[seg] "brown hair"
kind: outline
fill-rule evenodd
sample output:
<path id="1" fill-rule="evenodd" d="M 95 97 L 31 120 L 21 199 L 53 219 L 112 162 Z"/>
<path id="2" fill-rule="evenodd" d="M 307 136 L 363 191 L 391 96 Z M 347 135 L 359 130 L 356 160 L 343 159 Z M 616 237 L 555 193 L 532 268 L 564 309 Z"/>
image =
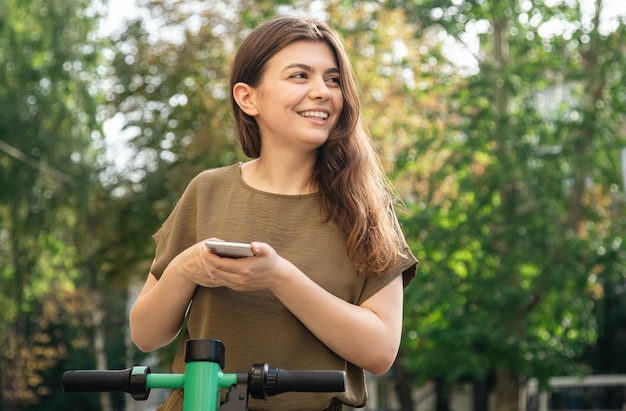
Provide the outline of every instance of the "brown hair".
<path id="1" fill-rule="evenodd" d="M 254 87 L 259 84 L 269 59 L 278 52 L 295 41 L 322 41 L 329 45 L 336 58 L 340 74 L 339 82 L 344 99 L 343 108 L 337 125 L 325 143 L 319 148 L 313 178 L 320 190 L 323 208 L 328 218 L 339 226 L 346 236 L 348 256 L 357 270 L 364 273 L 381 275 L 387 273 L 397 264 L 403 246 L 403 242 L 393 209 L 394 198 L 388 186 L 385 174 L 368 135 L 361 124 L 359 93 L 351 64 L 338 34 L 325 24 L 308 18 L 290 17 L 278 17 L 262 24 L 252 31 L 241 44 L 233 63 L 230 82 L 231 102 L 241 147 L 245 155 L 252 158 L 260 157 L 261 139 L 259 129 L 254 118 L 243 112 L 232 96 L 233 86 L 240 81 Z"/>

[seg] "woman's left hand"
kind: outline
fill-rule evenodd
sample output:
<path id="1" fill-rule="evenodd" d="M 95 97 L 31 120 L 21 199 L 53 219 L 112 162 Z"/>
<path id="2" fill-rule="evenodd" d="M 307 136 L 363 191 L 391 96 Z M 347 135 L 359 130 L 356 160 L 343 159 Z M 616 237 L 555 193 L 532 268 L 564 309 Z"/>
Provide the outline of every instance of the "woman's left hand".
<path id="1" fill-rule="evenodd" d="M 236 291 L 254 291 L 272 288 L 278 280 L 277 273 L 281 272 L 280 265 L 287 263 L 269 244 L 258 242 L 252 242 L 251 245 L 254 256 L 234 259 L 235 258 L 221 257 L 212 253 L 207 253 L 205 267 L 207 276 L 210 280 L 205 284 L 200 285 L 211 287 L 224 286 Z"/>

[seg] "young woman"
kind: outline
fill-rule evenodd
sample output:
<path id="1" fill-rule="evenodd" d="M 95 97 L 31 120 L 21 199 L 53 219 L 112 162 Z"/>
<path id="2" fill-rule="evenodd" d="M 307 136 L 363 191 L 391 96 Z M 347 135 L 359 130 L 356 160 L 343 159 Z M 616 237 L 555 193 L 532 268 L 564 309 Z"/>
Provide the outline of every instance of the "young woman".
<path id="1" fill-rule="evenodd" d="M 338 35 L 326 25 L 309 19 L 282 17 L 263 23 L 249 34 L 236 54 L 231 73 L 232 106 L 242 150 L 252 161 L 201 172 L 190 183 L 172 213 L 155 235 L 156 255 L 146 282 L 130 314 L 131 335 L 138 348 L 146 352 L 165 346 L 177 336 L 187 315 L 184 338 L 219 338 L 226 347 L 226 372 L 248 370 L 253 363 L 266 362 L 283 369 L 342 369 L 348 374 L 345 393 L 289 393 L 248 403 L 251 410 L 310 410 L 341 409 L 342 403 L 361 408 L 366 400 L 364 369 L 378 375 L 388 371 L 396 357 L 401 335 L 403 288 L 414 276 L 417 264 L 400 231 L 383 171 L 360 121 L 358 92 L 350 63 Z M 203 245 L 207 238 L 250 243 L 254 256 L 240 259 L 221 258 Z M 175 392 L 158 410 L 182 410 L 182 392 Z M 173 363 L 173 372 L 184 373 L 184 340 Z"/>

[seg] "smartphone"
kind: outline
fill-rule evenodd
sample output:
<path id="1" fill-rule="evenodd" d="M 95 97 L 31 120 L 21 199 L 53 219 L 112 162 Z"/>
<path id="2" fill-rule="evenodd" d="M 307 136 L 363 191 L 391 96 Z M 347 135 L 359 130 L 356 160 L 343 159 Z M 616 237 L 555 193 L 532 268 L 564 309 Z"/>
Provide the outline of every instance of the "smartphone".
<path id="1" fill-rule="evenodd" d="M 250 244 L 246 243 L 228 242 L 224 241 L 210 240 L 205 241 L 205 245 L 212 253 L 216 254 L 221 257 L 236 258 L 248 257 L 253 256 Z"/>

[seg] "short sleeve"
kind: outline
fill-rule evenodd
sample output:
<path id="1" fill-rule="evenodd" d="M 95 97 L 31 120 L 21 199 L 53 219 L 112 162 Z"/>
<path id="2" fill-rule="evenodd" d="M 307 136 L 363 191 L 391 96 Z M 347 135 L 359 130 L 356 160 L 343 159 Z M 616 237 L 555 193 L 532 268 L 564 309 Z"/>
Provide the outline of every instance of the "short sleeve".
<path id="1" fill-rule="evenodd" d="M 357 302 L 357 305 L 361 305 L 365 301 L 394 280 L 399 275 L 403 275 L 403 286 L 406 288 L 416 275 L 418 260 L 413 255 L 407 245 L 403 250 L 402 256 L 399 263 L 393 271 L 388 274 L 381 276 L 370 275 L 366 280 L 362 293 Z"/>
<path id="2" fill-rule="evenodd" d="M 171 213 L 163 224 L 153 236 L 156 245 L 155 258 L 152 264 L 150 272 L 159 280 L 164 270 L 175 257 L 187 248 L 196 243 L 197 193 L 197 178 L 191 181 Z"/>

